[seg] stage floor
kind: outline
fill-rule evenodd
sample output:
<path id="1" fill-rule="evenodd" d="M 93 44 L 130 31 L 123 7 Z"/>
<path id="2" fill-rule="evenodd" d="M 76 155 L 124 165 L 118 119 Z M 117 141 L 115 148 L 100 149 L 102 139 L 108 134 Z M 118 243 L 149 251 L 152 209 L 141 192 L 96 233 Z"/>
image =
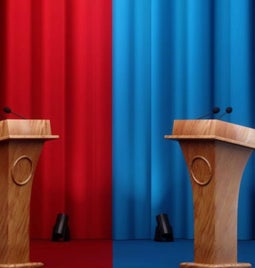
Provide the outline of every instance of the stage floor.
<path id="1" fill-rule="evenodd" d="M 43 262 L 46 268 L 68 268 L 72 267 L 79 268 L 162 268 L 178 268 L 181 262 L 193 262 L 193 240 L 182 240 L 178 239 L 173 242 L 156 242 L 152 240 L 129 240 L 121 241 L 99 240 L 72 240 L 68 242 L 53 242 L 46 240 L 31 240 L 31 261 L 38 261 Z M 255 268 L 255 240 L 250 241 L 238 241 L 238 262 L 246 262 L 251 263 Z"/>

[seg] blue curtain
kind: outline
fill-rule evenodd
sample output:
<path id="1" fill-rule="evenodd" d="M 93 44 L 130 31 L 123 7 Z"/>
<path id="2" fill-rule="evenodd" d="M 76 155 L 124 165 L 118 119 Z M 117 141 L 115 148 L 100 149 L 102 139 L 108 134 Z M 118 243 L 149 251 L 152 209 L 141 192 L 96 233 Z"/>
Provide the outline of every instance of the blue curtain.
<path id="1" fill-rule="evenodd" d="M 171 134 L 173 121 L 177 119 L 194 119 L 209 112 L 215 105 L 221 108 L 219 115 L 223 115 L 225 108 L 231 106 L 234 111 L 221 117 L 226 121 L 255 128 L 254 103 L 254 33 L 255 3 L 251 0 L 117 0 L 113 0 L 113 239 L 153 239 L 156 223 L 155 216 L 160 213 L 167 213 L 176 238 L 193 238 L 193 215 L 192 192 L 187 169 L 179 146 L 176 142 L 163 139 L 165 134 Z M 245 170 L 240 189 L 238 223 L 238 239 L 254 239 L 255 213 L 254 156 L 252 155 Z"/>

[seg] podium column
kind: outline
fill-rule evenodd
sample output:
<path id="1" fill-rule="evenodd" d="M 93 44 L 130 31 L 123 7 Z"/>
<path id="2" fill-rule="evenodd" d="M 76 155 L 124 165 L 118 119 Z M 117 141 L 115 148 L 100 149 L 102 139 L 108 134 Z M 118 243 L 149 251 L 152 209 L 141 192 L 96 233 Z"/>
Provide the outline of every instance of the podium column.
<path id="1" fill-rule="evenodd" d="M 184 262 L 180 264 L 180 268 L 247 268 L 252 266 L 248 263 L 237 263 L 237 224 L 238 202 L 239 190 L 243 172 L 247 162 L 251 154 L 255 148 L 255 130 L 253 129 L 229 123 L 219 120 L 174 120 L 173 135 L 166 135 L 165 138 L 170 139 L 177 140 L 180 145 L 189 171 L 193 195 L 194 217 L 194 262 Z"/>
<path id="2" fill-rule="evenodd" d="M 237 223 L 238 201 L 239 189 L 243 171 L 252 150 L 241 146 L 226 143 L 219 141 L 196 141 L 179 141 L 189 170 L 193 194 L 194 216 L 194 263 L 181 263 L 180 267 L 185 268 L 196 268 L 221 267 L 228 268 L 232 267 L 240 268 L 251 267 L 250 263 L 237 263 Z"/>
<path id="3" fill-rule="evenodd" d="M 48 120 L 5 120 L 0 122 L 0 268 L 25 268 L 42 267 L 44 263 L 38 262 L 30 262 L 30 237 L 29 233 L 30 213 L 30 204 L 32 184 L 35 171 L 43 145 L 46 140 L 55 139 L 59 137 L 51 135 L 50 124 Z"/>

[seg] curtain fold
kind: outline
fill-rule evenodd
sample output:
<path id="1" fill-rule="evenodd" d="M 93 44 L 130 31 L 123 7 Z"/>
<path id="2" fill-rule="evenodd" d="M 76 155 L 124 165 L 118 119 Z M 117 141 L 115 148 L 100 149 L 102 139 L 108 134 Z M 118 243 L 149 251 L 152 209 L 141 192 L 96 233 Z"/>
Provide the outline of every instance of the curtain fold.
<path id="1" fill-rule="evenodd" d="M 148 1 L 117 1 L 114 6 L 113 15 L 115 22 L 113 29 L 114 36 L 113 53 L 113 87 L 120 89 L 114 91 L 113 96 L 113 178 L 114 182 L 113 187 L 113 210 L 115 214 L 113 221 L 113 231 L 116 237 L 120 237 L 141 238 L 150 236 L 150 202 L 151 198 L 150 169 L 151 160 L 150 157 L 150 93 L 151 74 L 149 53 L 150 49 L 150 6 Z"/>
<path id="2" fill-rule="evenodd" d="M 60 135 L 60 139 L 46 143 L 43 150 L 35 176 L 33 187 L 31 205 L 31 238 L 50 238 L 57 213 L 65 212 L 69 215 L 71 234 L 72 238 L 92 238 L 111 239 L 111 233 L 111 79 L 111 3 L 107 0 L 87 1 L 77 0 L 73 1 L 51 0 L 7 0 L 0 3 L 4 9 L 0 35 L 5 44 L 1 46 L 1 54 L 5 61 L 0 66 L 4 73 L 1 82 L 2 97 L 0 101 L 1 107 L 8 105 L 14 111 L 32 119 L 50 119 L 53 133 Z M 15 117 L 11 114 L 9 118 Z"/>
<path id="3" fill-rule="evenodd" d="M 155 216 L 163 212 L 167 213 L 172 224 L 175 237 L 182 238 L 193 238 L 193 214 L 192 195 L 188 172 L 179 145 L 171 141 L 164 140 L 164 134 L 171 134 L 173 119 L 195 119 L 210 112 L 214 106 L 220 107 L 221 111 L 215 118 L 254 128 L 253 84 L 254 64 L 254 4 L 250 1 L 215 1 L 211 2 L 199 0 L 163 1 L 150 0 L 146 1 L 124 1 L 114 0 L 113 5 L 114 14 L 113 19 L 113 92 L 114 96 L 113 107 L 113 196 L 114 200 L 113 221 L 113 238 L 118 239 L 141 238 L 153 238 L 156 223 Z M 245 170 L 240 190 L 238 224 L 238 239 L 253 239 L 254 213 L 252 209 L 254 202 L 254 156 L 252 156 Z M 135 143 L 137 132 L 144 136 L 144 143 Z M 129 165 L 135 161 L 139 163 L 147 158 L 147 166 Z M 227 106 L 233 107 L 233 113 L 229 115 L 224 113 Z M 137 159 L 133 157 L 134 152 L 145 152 L 147 155 L 140 155 Z M 150 69 L 147 73 L 150 78 L 144 80 L 143 72 Z M 140 212 L 135 214 L 128 213 L 127 207 L 131 207 L 133 211 Z M 144 46 L 142 52 L 137 49 L 137 42 Z M 139 17 L 139 27 L 134 27 L 137 17 Z M 124 143 L 120 138 L 124 132 L 126 138 Z M 150 235 L 144 231 L 150 225 Z M 144 95 L 143 101 L 139 99 L 140 93 Z M 148 8 L 151 16 L 146 16 Z M 143 68 L 139 67 L 142 60 Z M 138 122 L 134 128 L 133 122 Z M 144 202 L 144 207 L 139 205 Z M 134 228 L 139 231 L 135 233 Z"/>

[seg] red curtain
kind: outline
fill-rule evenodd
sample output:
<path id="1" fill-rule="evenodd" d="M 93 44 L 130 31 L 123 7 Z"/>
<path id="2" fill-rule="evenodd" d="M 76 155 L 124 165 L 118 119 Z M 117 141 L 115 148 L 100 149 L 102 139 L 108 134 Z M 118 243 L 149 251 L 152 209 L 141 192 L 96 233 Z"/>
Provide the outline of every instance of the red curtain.
<path id="1" fill-rule="evenodd" d="M 61 136 L 58 140 L 46 142 L 34 178 L 31 202 L 31 238 L 49 238 L 58 212 L 64 212 L 69 215 L 71 234 L 72 238 L 101 239 L 110 239 L 112 222 L 111 179 L 111 88 L 112 81 L 111 74 L 111 0 L 2 0 L 0 6 L 0 46 L 1 96 L 0 103 L 1 107 L 7 105 L 14 111 L 28 118 L 35 119 L 50 119 L 53 133 Z M 8 115 L 12 119 L 15 115 Z"/>

